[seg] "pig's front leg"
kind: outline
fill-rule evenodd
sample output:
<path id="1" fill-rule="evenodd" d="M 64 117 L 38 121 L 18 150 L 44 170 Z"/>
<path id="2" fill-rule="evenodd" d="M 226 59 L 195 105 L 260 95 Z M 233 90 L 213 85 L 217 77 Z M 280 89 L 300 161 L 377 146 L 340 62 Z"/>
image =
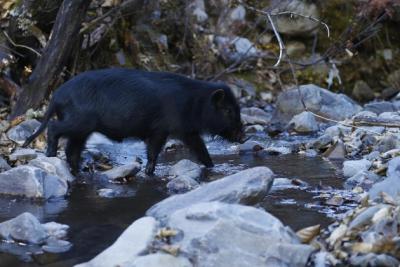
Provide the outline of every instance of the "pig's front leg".
<path id="1" fill-rule="evenodd" d="M 156 134 L 158 135 L 154 135 L 146 140 L 147 150 L 147 162 L 145 170 L 146 175 L 152 175 L 154 172 L 158 156 L 160 152 L 166 141 L 168 135 L 164 134 Z"/>
<path id="2" fill-rule="evenodd" d="M 195 154 L 200 162 L 204 164 L 207 167 L 212 167 L 214 166 L 204 142 L 200 136 L 201 135 L 195 134 L 191 134 L 193 135 L 187 135 L 182 138 L 182 140 Z"/>

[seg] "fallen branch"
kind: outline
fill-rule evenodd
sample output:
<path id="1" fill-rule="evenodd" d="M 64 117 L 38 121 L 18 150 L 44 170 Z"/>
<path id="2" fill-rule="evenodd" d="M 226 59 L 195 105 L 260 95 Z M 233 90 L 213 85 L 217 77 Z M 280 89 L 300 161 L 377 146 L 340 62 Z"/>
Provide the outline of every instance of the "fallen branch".
<path id="1" fill-rule="evenodd" d="M 378 126 L 392 128 L 400 128 L 400 119 L 391 119 L 387 118 L 371 117 L 364 116 L 362 117 L 357 117 L 353 119 L 353 123 L 354 125 L 367 126 Z"/>

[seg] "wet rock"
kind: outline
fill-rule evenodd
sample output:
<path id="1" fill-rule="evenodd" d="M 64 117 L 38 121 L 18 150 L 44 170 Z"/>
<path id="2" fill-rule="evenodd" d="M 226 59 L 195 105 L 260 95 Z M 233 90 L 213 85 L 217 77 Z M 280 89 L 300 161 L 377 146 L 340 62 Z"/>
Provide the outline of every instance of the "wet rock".
<path id="1" fill-rule="evenodd" d="M 111 198 L 115 197 L 118 193 L 114 190 L 109 188 L 103 188 L 98 190 L 97 191 L 97 192 L 100 197 Z"/>
<path id="2" fill-rule="evenodd" d="M 71 182 L 75 180 L 75 178 L 71 173 L 67 164 L 66 161 L 63 160 L 57 157 L 48 157 L 40 155 L 38 158 L 34 159 L 29 162 L 29 165 L 34 166 L 40 168 L 46 172 L 46 173 L 57 176 L 64 180 L 68 182 Z"/>
<path id="3" fill-rule="evenodd" d="M 112 245 L 88 262 L 76 265 L 74 267 L 98 267 L 121 266 L 127 266 L 135 260 L 140 255 L 148 250 L 155 236 L 158 224 L 154 218 L 150 217 L 142 217 L 129 226 Z"/>
<path id="4" fill-rule="evenodd" d="M 189 176 L 183 175 L 181 175 L 168 182 L 166 186 L 167 186 L 168 192 L 171 194 L 180 194 L 185 193 L 192 190 L 193 189 L 197 188 L 200 184 L 195 180 Z"/>
<path id="5" fill-rule="evenodd" d="M 108 179 L 113 180 L 130 176 L 134 176 L 135 175 L 139 172 L 141 168 L 141 164 L 137 162 L 133 162 L 133 163 L 115 167 L 109 170 L 102 172 L 102 174 L 106 176 Z"/>
<path id="6" fill-rule="evenodd" d="M 167 254 L 158 252 L 158 253 L 151 254 L 139 257 L 130 265 L 128 266 L 135 267 L 191 267 L 193 266 L 188 259 L 187 259 L 183 257 L 177 257 Z"/>
<path id="7" fill-rule="evenodd" d="M 295 56 L 293 57 L 303 56 L 306 49 L 306 47 L 304 43 L 297 41 L 291 41 L 286 44 L 286 51 L 289 56 Z"/>
<path id="8" fill-rule="evenodd" d="M 389 255 L 381 254 L 367 253 L 369 254 L 361 255 L 354 255 L 350 257 L 350 263 L 352 266 L 369 267 L 399 267 L 400 263 L 397 259 Z"/>
<path id="9" fill-rule="evenodd" d="M 280 33 L 288 35 L 304 35 L 313 33 L 318 26 L 319 28 L 319 23 L 309 19 L 303 18 L 294 18 L 289 15 L 287 16 L 276 16 L 275 19 L 276 27 Z M 298 0 L 285 0 L 283 1 L 276 1 L 280 4 L 274 4 L 274 9 L 270 12 L 274 13 L 278 13 L 284 11 L 290 11 L 296 14 L 301 14 L 305 16 L 310 16 L 318 19 L 319 15 L 318 9 L 315 4 L 302 1 Z"/>
<path id="10" fill-rule="evenodd" d="M 330 135 L 326 134 L 325 134 L 321 136 L 317 138 L 317 139 L 310 142 L 306 145 L 306 148 L 310 149 L 313 148 L 317 150 L 327 149 L 326 148 L 332 143 L 333 139 Z"/>
<path id="11" fill-rule="evenodd" d="M 67 182 L 57 176 L 49 175 L 41 169 L 33 166 L 23 165 L 9 170 L 0 174 L 0 194 L 20 196 L 23 196 L 31 198 L 43 198 L 62 197 L 67 193 L 68 187 Z"/>
<path id="12" fill-rule="evenodd" d="M 361 171 L 349 178 L 345 181 L 345 185 L 344 186 L 345 188 L 350 190 L 357 186 L 361 186 L 364 190 L 368 190 L 374 183 L 380 180 L 380 176 L 372 172 L 368 171 Z"/>
<path id="13" fill-rule="evenodd" d="M 396 120 L 400 120 L 400 112 L 396 111 L 398 112 L 384 112 L 379 115 L 379 118 L 388 119 Z"/>
<path id="14" fill-rule="evenodd" d="M 348 127 L 337 125 L 336 125 L 328 127 L 325 131 L 324 134 L 331 136 L 333 138 L 338 136 L 342 136 L 347 135 L 349 134 L 351 129 Z"/>
<path id="15" fill-rule="evenodd" d="M 169 171 L 169 175 L 173 177 L 173 178 L 177 177 L 184 176 L 188 177 L 194 180 L 199 180 L 201 177 L 203 172 L 203 168 L 198 164 L 186 159 L 181 160 L 172 166 Z"/>
<path id="16" fill-rule="evenodd" d="M 365 81 L 359 80 L 355 83 L 352 93 L 353 97 L 357 100 L 361 102 L 367 102 L 372 100 L 376 97 L 375 96 L 373 91 Z"/>
<path id="17" fill-rule="evenodd" d="M 66 237 L 68 232 L 69 226 L 65 224 L 62 224 L 54 222 L 49 222 L 42 225 L 48 235 L 49 236 L 55 239 L 62 239 Z"/>
<path id="18" fill-rule="evenodd" d="M 385 136 L 377 142 L 378 143 L 374 146 L 374 150 L 378 151 L 381 153 L 383 153 L 396 148 L 400 147 L 400 141 L 397 137 L 397 136 L 392 135 L 388 135 L 386 136 Z"/>
<path id="19" fill-rule="evenodd" d="M 357 174 L 358 172 L 363 171 L 367 171 L 371 166 L 373 164 L 369 161 L 365 159 L 360 159 L 362 160 L 349 160 L 344 162 L 343 165 L 343 175 L 346 177 L 351 177 Z"/>
<path id="20" fill-rule="evenodd" d="M 271 187 L 273 180 L 273 173 L 268 167 L 256 167 L 254 168 L 248 169 L 201 186 L 187 193 L 178 195 L 172 196 L 158 203 L 150 208 L 146 213 L 157 218 L 162 218 L 169 215 L 174 211 L 179 209 L 184 208 L 196 203 L 210 201 L 220 201 L 230 203 L 241 203 L 243 204 L 252 202 L 265 196 Z"/>
<path id="21" fill-rule="evenodd" d="M 241 111 L 242 120 L 245 126 L 246 125 L 251 125 L 255 124 L 266 125 L 270 122 L 271 118 L 271 114 L 268 113 L 261 109 L 254 107 L 250 107 L 252 108 L 242 108 Z"/>
<path id="22" fill-rule="evenodd" d="M 309 112 L 304 111 L 304 112 L 294 116 L 289 123 L 289 128 L 293 128 L 296 132 L 306 134 L 306 133 L 310 133 L 318 131 L 319 127 L 317 122 L 313 114 Z"/>
<path id="23" fill-rule="evenodd" d="M 8 130 L 7 135 L 8 138 L 13 141 L 20 145 L 22 145 L 29 136 L 32 135 L 35 130 L 39 127 L 41 123 L 34 119 L 30 119 L 32 120 L 27 120 Z"/>
<path id="24" fill-rule="evenodd" d="M 288 147 L 280 146 L 273 146 L 269 147 L 264 149 L 264 150 L 267 154 L 274 155 L 284 155 L 292 153 L 292 149 Z"/>
<path id="25" fill-rule="evenodd" d="M 307 108 L 311 111 L 320 115 L 338 120 L 343 120 L 352 116 L 360 111 L 361 107 L 348 97 L 342 94 L 336 94 L 312 84 L 300 86 L 300 90 Z M 286 122 L 290 121 L 294 115 L 298 114 L 304 111 L 304 108 L 299 97 L 299 93 L 297 89 L 292 89 L 280 93 L 277 99 L 277 109 L 272 120 L 273 122 L 277 121 Z"/>
<path id="26" fill-rule="evenodd" d="M 9 159 L 12 161 L 18 161 L 16 160 L 23 161 L 28 161 L 37 157 L 38 156 L 37 152 L 33 149 L 25 148 L 17 148 L 13 153 L 9 155 Z"/>
<path id="27" fill-rule="evenodd" d="M 384 102 L 377 102 L 369 103 L 364 106 L 364 110 L 373 112 L 378 115 L 384 112 L 391 112 L 396 111 L 396 109 L 394 105 L 390 102 L 382 101 Z"/>
<path id="28" fill-rule="evenodd" d="M 346 155 L 346 149 L 344 143 L 340 140 L 339 140 L 336 142 L 329 148 L 323 153 L 323 157 L 331 159 L 344 159 Z"/>
<path id="29" fill-rule="evenodd" d="M 50 253 L 63 253 L 71 249 L 72 245 L 71 243 L 65 240 L 61 240 L 53 238 L 49 238 L 46 242 L 46 244 L 42 246 L 43 251 Z"/>
<path id="30" fill-rule="evenodd" d="M 11 167 L 7 162 L 1 155 L 0 158 L 0 173 L 8 170 L 12 168 Z"/>
<path id="31" fill-rule="evenodd" d="M 255 125 L 245 126 L 245 133 L 253 133 L 262 132 L 264 131 L 264 127 L 262 125 L 256 124 Z"/>
<path id="32" fill-rule="evenodd" d="M 181 251 L 192 259 L 195 266 L 232 266 L 232 262 L 236 266 L 305 266 L 309 256 L 314 249 L 310 246 L 301 244 L 298 238 L 290 228 L 286 227 L 276 218 L 263 210 L 235 204 L 229 204 L 217 202 L 210 202 L 206 203 L 199 203 L 176 211 L 168 217 L 167 225 L 172 228 L 182 230 L 183 238 L 174 244 L 179 246 Z"/>
<path id="33" fill-rule="evenodd" d="M 19 242 L 23 242 L 33 244 L 41 244 L 45 241 L 48 236 L 44 227 L 40 223 L 36 217 L 29 213 L 25 212 L 13 219 L 0 223 L 0 236 L 7 240 L 14 240 Z"/>
<path id="34" fill-rule="evenodd" d="M 239 145 L 239 152 L 242 153 L 251 152 L 255 152 L 259 151 L 263 149 L 264 145 L 259 142 L 251 140 L 249 140 L 244 143 Z"/>

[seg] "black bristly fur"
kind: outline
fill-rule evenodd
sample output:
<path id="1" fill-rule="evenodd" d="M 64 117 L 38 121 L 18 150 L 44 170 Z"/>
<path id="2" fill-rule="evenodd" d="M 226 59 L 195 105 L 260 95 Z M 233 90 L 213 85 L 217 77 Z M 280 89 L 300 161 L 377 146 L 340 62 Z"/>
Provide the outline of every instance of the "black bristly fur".
<path id="1" fill-rule="evenodd" d="M 94 132 L 99 132 L 114 140 L 120 141 L 127 137 L 134 137 L 142 140 L 146 143 L 148 162 L 146 166 L 146 174 L 153 174 L 157 158 L 168 137 L 172 137 L 180 139 L 191 149 L 205 166 L 212 168 L 213 164 L 205 145 L 200 135 L 204 133 L 221 136 L 231 141 L 239 141 L 242 136 L 242 127 L 239 107 L 229 87 L 221 83 L 214 83 L 192 79 L 176 74 L 164 72 L 151 72 L 129 69 L 113 68 L 86 72 L 75 77 L 64 84 L 55 92 L 51 100 L 42 124 L 36 132 L 25 141 L 24 146 L 28 145 L 48 126 L 48 139 L 47 156 L 56 156 L 58 140 L 62 136 L 68 139 L 66 149 L 67 160 L 74 173 L 78 172 L 81 152 L 89 135 Z M 57 120 L 50 120 L 53 115 L 57 114 Z"/>

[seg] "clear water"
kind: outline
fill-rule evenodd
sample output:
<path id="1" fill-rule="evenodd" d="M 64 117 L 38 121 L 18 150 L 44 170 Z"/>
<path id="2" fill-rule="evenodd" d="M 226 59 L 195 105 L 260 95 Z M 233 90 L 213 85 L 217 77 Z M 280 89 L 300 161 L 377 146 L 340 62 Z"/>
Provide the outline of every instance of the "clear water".
<path id="1" fill-rule="evenodd" d="M 69 266 L 89 260 L 114 242 L 124 229 L 136 219 L 144 215 L 146 210 L 154 204 L 166 197 L 165 183 L 163 178 L 170 165 L 183 158 L 194 159 L 185 149 L 174 153 L 162 153 L 156 171 L 156 179 L 138 179 L 124 185 L 110 184 L 93 177 L 81 178 L 73 187 L 67 199 L 44 203 L 8 198 L 0 198 L 0 221 L 8 220 L 26 211 L 33 213 L 43 222 L 54 221 L 65 224 L 70 226 L 68 239 L 73 245 L 70 251 L 60 254 L 41 254 L 30 257 L 28 252 L 34 252 L 37 248 L 27 246 L 23 247 L 8 243 L 0 242 L 0 267 L 21 266 Z M 237 148 L 228 143 L 216 141 L 209 141 L 208 146 L 215 164 L 215 168 L 207 172 L 207 179 L 212 180 L 254 166 L 266 166 L 272 169 L 277 177 L 284 177 L 292 179 L 301 179 L 309 184 L 305 190 L 291 189 L 275 191 L 269 194 L 259 205 L 280 219 L 295 230 L 308 226 L 318 224 L 325 226 L 333 221 L 322 209 L 314 208 L 307 208 L 306 204 L 315 203 L 315 194 L 312 189 L 327 186 L 336 189 L 341 188 L 342 182 L 340 174 L 337 170 L 340 163 L 334 163 L 324 160 L 319 157 L 308 157 L 297 155 L 273 156 L 265 156 L 250 154 L 239 155 L 235 152 Z M 143 143 L 128 142 L 128 143 L 97 146 L 97 148 L 109 154 L 115 164 L 122 164 L 132 161 L 136 155 L 145 160 Z M 112 198 L 105 198 L 97 196 L 97 190 L 104 187 L 112 188 L 121 192 L 120 197 Z M 30 259 L 30 262 L 23 262 Z"/>

